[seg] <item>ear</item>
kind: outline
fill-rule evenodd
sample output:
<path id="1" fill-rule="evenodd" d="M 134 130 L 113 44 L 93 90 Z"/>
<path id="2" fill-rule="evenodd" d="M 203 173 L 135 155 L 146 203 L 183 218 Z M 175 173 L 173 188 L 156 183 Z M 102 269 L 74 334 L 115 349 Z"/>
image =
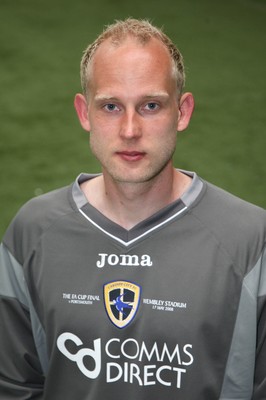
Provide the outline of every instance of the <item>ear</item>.
<path id="1" fill-rule="evenodd" d="M 189 93 L 184 93 L 181 97 L 179 105 L 179 114 L 177 127 L 177 131 L 182 131 L 186 129 L 189 124 L 194 108 L 194 98 L 192 94 L 188 92 Z"/>
<path id="2" fill-rule="evenodd" d="M 74 101 L 74 105 L 79 119 L 80 123 L 84 130 L 89 131 L 90 131 L 90 123 L 88 119 L 88 107 L 86 99 L 82 94 L 76 94 Z"/>

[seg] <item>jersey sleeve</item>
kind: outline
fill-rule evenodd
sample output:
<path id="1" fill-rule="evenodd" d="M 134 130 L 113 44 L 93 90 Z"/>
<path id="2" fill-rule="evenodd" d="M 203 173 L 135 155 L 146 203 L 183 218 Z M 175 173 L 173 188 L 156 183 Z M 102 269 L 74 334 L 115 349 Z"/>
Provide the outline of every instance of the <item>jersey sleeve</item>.
<path id="1" fill-rule="evenodd" d="M 264 250 L 264 254 L 262 258 L 261 275 L 258 300 L 258 309 L 257 313 L 258 317 L 257 338 L 257 347 L 255 368 L 254 387 L 253 400 L 259 400 L 265 398 L 266 390 L 266 250 Z"/>
<path id="2" fill-rule="evenodd" d="M 0 251 L 0 353 L 0 400 L 42 399 L 44 380 L 43 369 L 40 363 L 32 326 L 32 316 L 29 296 L 26 287 L 22 267 L 8 250 L 4 244 L 1 244 Z"/>

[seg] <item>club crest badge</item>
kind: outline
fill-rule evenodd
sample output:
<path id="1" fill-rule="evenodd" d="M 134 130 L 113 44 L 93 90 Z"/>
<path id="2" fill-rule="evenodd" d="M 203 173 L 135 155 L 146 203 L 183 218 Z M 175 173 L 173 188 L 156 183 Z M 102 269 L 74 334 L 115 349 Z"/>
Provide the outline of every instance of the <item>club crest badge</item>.
<path id="1" fill-rule="evenodd" d="M 141 292 L 141 287 L 134 283 L 127 281 L 113 281 L 104 285 L 104 302 L 106 311 L 109 318 L 114 325 L 120 329 L 124 328 L 131 323 L 137 313 L 140 302 Z"/>

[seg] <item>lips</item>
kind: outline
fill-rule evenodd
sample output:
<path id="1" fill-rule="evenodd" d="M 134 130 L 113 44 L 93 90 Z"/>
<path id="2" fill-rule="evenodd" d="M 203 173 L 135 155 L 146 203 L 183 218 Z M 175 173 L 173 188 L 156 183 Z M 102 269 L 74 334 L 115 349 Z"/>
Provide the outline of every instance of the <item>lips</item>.
<path id="1" fill-rule="evenodd" d="M 116 153 L 118 154 L 116 155 L 120 156 L 123 160 L 132 162 L 134 161 L 138 161 L 142 159 L 145 155 L 145 153 L 144 152 L 134 151 L 120 151 Z"/>

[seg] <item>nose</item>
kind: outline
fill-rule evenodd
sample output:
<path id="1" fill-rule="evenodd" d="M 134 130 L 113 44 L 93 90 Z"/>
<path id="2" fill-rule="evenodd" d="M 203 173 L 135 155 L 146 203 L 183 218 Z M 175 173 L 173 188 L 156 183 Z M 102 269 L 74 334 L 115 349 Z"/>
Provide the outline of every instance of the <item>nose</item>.
<path id="1" fill-rule="evenodd" d="M 128 110 L 123 113 L 122 121 L 120 131 L 120 136 L 124 138 L 125 139 L 130 140 L 139 138 L 141 136 L 141 132 L 140 115 L 134 110 Z"/>

